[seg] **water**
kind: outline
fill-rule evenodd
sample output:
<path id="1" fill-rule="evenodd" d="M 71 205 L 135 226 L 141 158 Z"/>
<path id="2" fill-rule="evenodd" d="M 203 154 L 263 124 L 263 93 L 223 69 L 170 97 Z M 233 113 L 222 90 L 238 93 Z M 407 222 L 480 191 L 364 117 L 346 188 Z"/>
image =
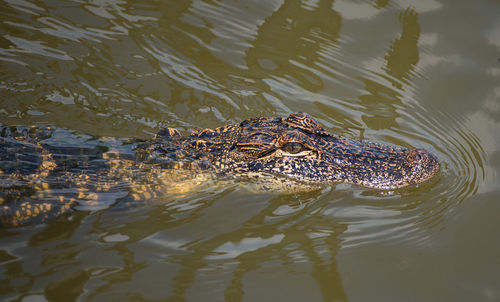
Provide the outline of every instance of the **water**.
<path id="1" fill-rule="evenodd" d="M 210 184 L 189 192 L 166 193 L 138 198 L 125 189 L 96 200 L 82 199 L 73 211 L 46 223 L 0 229 L 0 294 L 2 300 L 23 301 L 125 300 L 250 301 L 496 301 L 500 300 L 499 224 L 500 114 L 500 5 L 495 1 L 318 1 L 25 1 L 7 0 L 0 6 L 0 122 L 5 125 L 50 125 L 76 133 L 118 138 L 150 138 L 161 127 L 175 127 L 184 132 L 207 127 L 216 127 L 256 116 L 285 116 L 295 111 L 308 112 L 334 134 L 402 146 L 428 149 L 439 157 L 443 166 L 438 177 L 417 187 L 396 191 L 378 191 L 343 185 L 292 194 L 273 192 L 252 193 L 237 184 Z"/>

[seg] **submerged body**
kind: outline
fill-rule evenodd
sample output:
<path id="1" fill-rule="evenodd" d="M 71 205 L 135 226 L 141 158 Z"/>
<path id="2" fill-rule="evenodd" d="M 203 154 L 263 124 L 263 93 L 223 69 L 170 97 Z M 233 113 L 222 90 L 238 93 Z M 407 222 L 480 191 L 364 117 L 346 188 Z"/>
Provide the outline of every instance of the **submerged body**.
<path id="1" fill-rule="evenodd" d="M 37 217 L 41 220 L 58 215 L 83 199 L 97 200 L 102 195 L 128 184 L 132 195 L 137 191 L 145 191 L 144 187 L 158 181 L 167 174 L 171 177 L 178 171 L 191 171 L 180 175 L 198 175 L 202 170 L 213 177 L 246 178 L 252 180 L 272 179 L 275 184 L 295 182 L 312 186 L 344 182 L 377 189 L 394 189 L 420 183 L 432 177 L 439 171 L 440 165 L 438 159 L 428 151 L 421 149 L 408 149 L 346 138 L 329 134 L 318 122 L 305 113 L 294 113 L 286 118 L 255 118 L 246 120 L 238 124 L 192 132 L 189 136 L 184 136 L 176 129 L 164 128 L 150 141 L 115 142 L 111 147 L 100 139 L 78 136 L 67 131 L 57 139 L 56 131 L 46 128 L 25 128 L 21 131 L 15 127 L 3 127 L 0 137 L 0 219 L 16 225 Z M 78 138 L 86 144 L 86 148 L 80 148 Z M 118 145 L 118 152 L 109 151 Z M 168 174 L 161 171 L 174 171 Z"/>

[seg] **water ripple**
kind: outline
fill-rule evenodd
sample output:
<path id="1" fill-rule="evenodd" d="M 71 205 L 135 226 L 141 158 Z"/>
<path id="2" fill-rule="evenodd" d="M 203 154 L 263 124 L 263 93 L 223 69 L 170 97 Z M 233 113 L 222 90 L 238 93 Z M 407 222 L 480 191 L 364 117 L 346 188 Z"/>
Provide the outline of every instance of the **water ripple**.
<path id="1" fill-rule="evenodd" d="M 19 54 L 35 54 L 43 56 L 50 57 L 61 60 L 73 60 L 72 57 L 67 54 L 63 51 L 44 45 L 45 43 L 42 41 L 32 41 L 21 38 L 8 35 L 2 36 L 7 39 L 15 45 L 15 49 L 11 48 L 7 50 L 1 50 L 0 54 L 14 55 Z"/>
<path id="2" fill-rule="evenodd" d="M 485 180 L 485 152 L 480 146 L 478 137 L 468 128 L 464 119 L 445 113 L 435 111 L 431 114 L 432 107 L 424 107 L 415 102 L 405 101 L 397 111 L 402 121 L 402 128 L 385 131 L 385 140 L 399 142 L 408 147 L 426 148 L 436 154 L 441 162 L 441 171 L 434 179 L 413 188 L 383 192 L 354 189 L 352 204 L 329 205 L 324 208 L 323 214 L 346 223 L 348 227 L 342 235 L 344 246 L 352 246 L 385 241 L 396 241 L 401 242 L 410 241 L 414 244 L 424 244 L 445 218 L 454 215 L 458 205 L 467 198 L 477 193 L 480 185 Z"/>

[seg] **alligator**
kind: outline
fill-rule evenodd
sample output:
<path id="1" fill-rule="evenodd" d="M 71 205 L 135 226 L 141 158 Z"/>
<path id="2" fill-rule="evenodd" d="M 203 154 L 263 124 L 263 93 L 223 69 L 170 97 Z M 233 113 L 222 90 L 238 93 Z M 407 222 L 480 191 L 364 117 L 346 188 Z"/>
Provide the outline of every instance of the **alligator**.
<path id="1" fill-rule="evenodd" d="M 179 171 L 191 171 L 191 178 L 202 174 L 217 178 L 233 178 L 264 182 L 272 189 L 272 184 L 300 183 L 303 187 L 341 183 L 348 183 L 373 189 L 391 190 L 421 183 L 433 177 L 440 170 L 440 163 L 435 155 L 425 149 L 410 149 L 365 141 L 360 141 L 330 134 L 314 119 L 306 113 L 297 112 L 285 117 L 268 118 L 264 117 L 247 119 L 240 123 L 213 129 L 196 130 L 184 137 L 176 128 L 163 128 L 150 140 L 127 139 L 117 140 L 75 135 L 68 131 L 61 133 L 48 126 L 35 128 L 17 127 L 2 127 L 0 138 L 0 221 L 15 225 L 22 224 L 35 218 L 42 221 L 65 212 L 81 200 L 107 192 L 135 180 L 134 188 L 142 188 L 149 183 L 175 174 Z M 86 148 L 77 146 L 84 141 Z M 165 175 L 160 171 L 172 171 Z"/>

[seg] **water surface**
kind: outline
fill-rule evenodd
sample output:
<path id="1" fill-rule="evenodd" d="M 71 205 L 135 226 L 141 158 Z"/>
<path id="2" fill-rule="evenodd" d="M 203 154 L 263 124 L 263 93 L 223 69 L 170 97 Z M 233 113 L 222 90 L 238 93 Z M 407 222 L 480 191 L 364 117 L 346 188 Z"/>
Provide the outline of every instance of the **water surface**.
<path id="1" fill-rule="evenodd" d="M 500 4 L 495 1 L 294 1 L 62 1 L 5 0 L 0 7 L 0 122 L 4 125 L 51 125 L 67 134 L 80 136 L 79 145 L 91 147 L 94 137 L 133 138 L 149 139 L 162 127 L 177 127 L 181 132 L 233 123 L 255 116 L 285 116 L 295 111 L 308 112 L 334 134 L 406 147 L 429 149 L 439 157 L 443 166 L 438 176 L 419 186 L 397 191 L 376 191 L 342 184 L 293 194 L 274 192 L 252 192 L 237 184 L 211 183 L 186 193 L 157 189 L 162 194 L 136 196 L 130 187 L 120 187 L 106 195 L 86 195 L 72 211 L 47 222 L 0 230 L 0 295 L 4 301 L 94 301 L 123 300 L 222 301 L 498 301 L 500 297 L 499 182 L 500 158 Z"/>

